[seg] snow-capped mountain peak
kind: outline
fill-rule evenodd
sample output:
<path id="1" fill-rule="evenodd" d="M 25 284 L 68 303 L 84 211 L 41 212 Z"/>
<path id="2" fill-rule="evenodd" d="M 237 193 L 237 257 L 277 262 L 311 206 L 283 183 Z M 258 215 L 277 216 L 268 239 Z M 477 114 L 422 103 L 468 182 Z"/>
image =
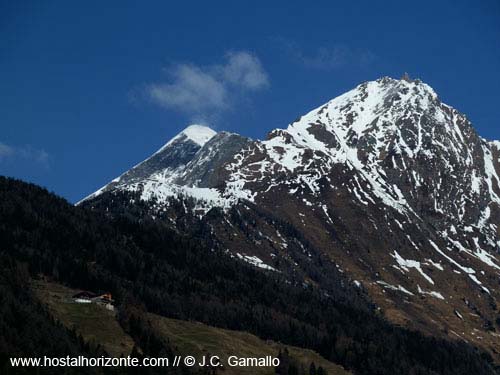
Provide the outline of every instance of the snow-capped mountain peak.
<path id="1" fill-rule="evenodd" d="M 150 157 L 132 168 L 80 202 L 95 198 L 103 193 L 113 191 L 129 191 L 140 192 L 143 200 L 157 199 L 162 205 L 172 197 L 176 197 L 180 195 L 193 197 L 198 200 L 204 201 L 202 209 L 206 211 L 215 205 L 227 207 L 235 199 L 226 199 L 214 187 L 220 183 L 213 175 L 215 170 L 225 163 L 230 161 L 234 154 L 243 148 L 250 140 L 237 134 L 225 132 L 216 132 L 208 127 L 194 124 L 189 126 L 174 137 Z"/>
<path id="2" fill-rule="evenodd" d="M 202 146 L 214 136 L 218 133 L 209 127 L 202 125 L 192 124 L 179 133 L 179 135 L 173 138 L 169 143 L 176 139 L 180 136 L 183 135 L 200 146 Z"/>
<path id="3" fill-rule="evenodd" d="M 202 125 L 192 124 L 187 127 L 175 136 L 156 152 L 159 153 L 172 144 L 178 142 L 187 141 L 191 141 L 201 147 L 213 137 L 218 133 L 209 127 Z"/>

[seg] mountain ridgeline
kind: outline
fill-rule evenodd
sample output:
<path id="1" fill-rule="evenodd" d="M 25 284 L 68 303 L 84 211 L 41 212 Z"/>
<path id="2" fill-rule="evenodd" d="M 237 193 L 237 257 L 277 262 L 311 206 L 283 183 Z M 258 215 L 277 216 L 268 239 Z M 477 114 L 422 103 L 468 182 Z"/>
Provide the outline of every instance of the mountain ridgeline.
<path id="1" fill-rule="evenodd" d="M 331 267 L 343 273 L 350 283 L 362 289 L 391 322 L 429 334 L 479 344 L 500 361 L 498 292 L 500 264 L 498 252 L 500 211 L 499 163 L 500 143 L 480 138 L 465 115 L 441 101 L 432 88 L 419 80 L 385 78 L 364 83 L 304 115 L 284 129 L 272 130 L 265 141 L 253 141 L 241 136 L 197 126 L 187 128 L 149 159 L 133 168 L 81 202 L 81 206 L 113 212 L 141 209 L 140 217 L 154 218 L 177 230 L 189 229 L 191 217 L 208 233 L 213 246 L 257 267 L 299 278 L 307 285 L 330 287 Z M 135 197 L 117 206 L 115 197 L 130 193 Z M 182 150 L 183 159 L 172 158 Z M 156 163 L 161 157 L 168 163 Z"/>

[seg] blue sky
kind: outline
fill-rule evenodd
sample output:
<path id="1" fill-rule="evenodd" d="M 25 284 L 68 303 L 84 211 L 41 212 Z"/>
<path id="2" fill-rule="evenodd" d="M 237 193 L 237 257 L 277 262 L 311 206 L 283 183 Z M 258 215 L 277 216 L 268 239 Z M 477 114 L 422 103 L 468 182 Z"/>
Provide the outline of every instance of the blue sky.
<path id="1" fill-rule="evenodd" d="M 73 202 L 90 193 L 149 155 L 193 121 L 206 123 L 218 130 L 227 130 L 262 139 L 273 128 L 284 127 L 300 115 L 363 82 L 387 75 L 398 78 L 406 71 L 430 84 L 445 102 L 467 114 L 480 134 L 486 138 L 500 139 L 500 4 L 499 0 L 358 1 L 251 1 L 174 2 L 162 1 L 71 2 L 65 1 L 0 1 L 0 173 L 40 184 Z"/>

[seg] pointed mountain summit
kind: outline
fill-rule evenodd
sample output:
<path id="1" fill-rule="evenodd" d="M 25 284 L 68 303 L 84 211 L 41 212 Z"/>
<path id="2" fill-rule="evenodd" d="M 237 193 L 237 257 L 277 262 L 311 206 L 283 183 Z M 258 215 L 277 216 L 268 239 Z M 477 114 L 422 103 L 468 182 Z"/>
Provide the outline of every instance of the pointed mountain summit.
<path id="1" fill-rule="evenodd" d="M 207 126 L 197 125 L 190 125 L 174 137 L 150 157 L 132 168 L 80 202 L 93 199 L 106 192 L 119 191 L 126 191 L 141 192 L 141 199 L 148 200 L 154 198 L 161 202 L 179 195 L 190 196 L 196 199 L 206 200 L 211 204 L 227 206 L 228 202 L 212 187 L 218 185 L 218 180 L 214 176 L 214 171 L 219 169 L 221 165 L 229 161 L 237 151 L 241 150 L 250 140 L 239 135 L 226 132 L 216 132 Z"/>
<path id="2" fill-rule="evenodd" d="M 187 164 L 204 144 L 217 133 L 209 127 L 198 125 L 190 125 L 174 137 L 151 156 L 142 162 L 133 167 L 94 193 L 79 202 L 80 203 L 86 200 L 91 199 L 105 192 L 114 190 L 127 189 L 127 187 L 136 185 L 145 179 L 156 173 L 173 174 L 181 167 Z"/>
<path id="3" fill-rule="evenodd" d="M 174 137 L 161 148 L 157 152 L 157 153 L 162 151 L 170 145 L 174 143 L 190 141 L 193 142 L 201 147 L 214 136 L 218 133 L 206 126 L 193 124 L 187 127 Z"/>

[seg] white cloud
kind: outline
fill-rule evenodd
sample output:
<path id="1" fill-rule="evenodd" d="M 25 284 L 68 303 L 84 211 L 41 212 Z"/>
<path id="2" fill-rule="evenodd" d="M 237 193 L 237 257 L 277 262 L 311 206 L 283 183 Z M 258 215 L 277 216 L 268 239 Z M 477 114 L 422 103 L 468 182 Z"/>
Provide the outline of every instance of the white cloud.
<path id="1" fill-rule="evenodd" d="M 224 63 L 210 66 L 198 66 L 191 64 L 178 64 L 171 67 L 167 70 L 169 81 L 154 83 L 147 86 L 146 92 L 149 98 L 155 103 L 166 108 L 180 111 L 196 117 L 211 117 L 229 109 L 235 104 L 234 98 L 250 91 L 256 91 L 269 86 L 269 82 L 267 74 L 264 70 L 258 57 L 246 51 L 227 52 Z"/>
<path id="2" fill-rule="evenodd" d="M 232 84 L 237 85 L 250 90 L 257 90 L 269 86 L 269 83 L 267 75 L 263 69 L 259 59 L 255 56 L 246 52 L 229 52 L 227 55 L 227 64 L 221 67 L 222 75 L 223 79 Z"/>
<path id="3" fill-rule="evenodd" d="M 227 91 L 223 84 L 210 74 L 195 66 L 187 65 L 178 65 L 171 70 L 170 74 L 172 78 L 172 83 L 161 83 L 153 84 L 148 87 L 148 91 L 152 100 L 165 107 L 191 112 L 201 112 L 210 109 L 224 109 L 227 105 Z"/>
<path id="4" fill-rule="evenodd" d="M 36 149 L 30 146 L 16 147 L 8 145 L 4 143 L 0 142 L 0 162 L 5 161 L 11 159 L 23 159 L 33 161 L 45 167 L 49 167 L 49 154 L 45 150 L 41 149 Z"/>

